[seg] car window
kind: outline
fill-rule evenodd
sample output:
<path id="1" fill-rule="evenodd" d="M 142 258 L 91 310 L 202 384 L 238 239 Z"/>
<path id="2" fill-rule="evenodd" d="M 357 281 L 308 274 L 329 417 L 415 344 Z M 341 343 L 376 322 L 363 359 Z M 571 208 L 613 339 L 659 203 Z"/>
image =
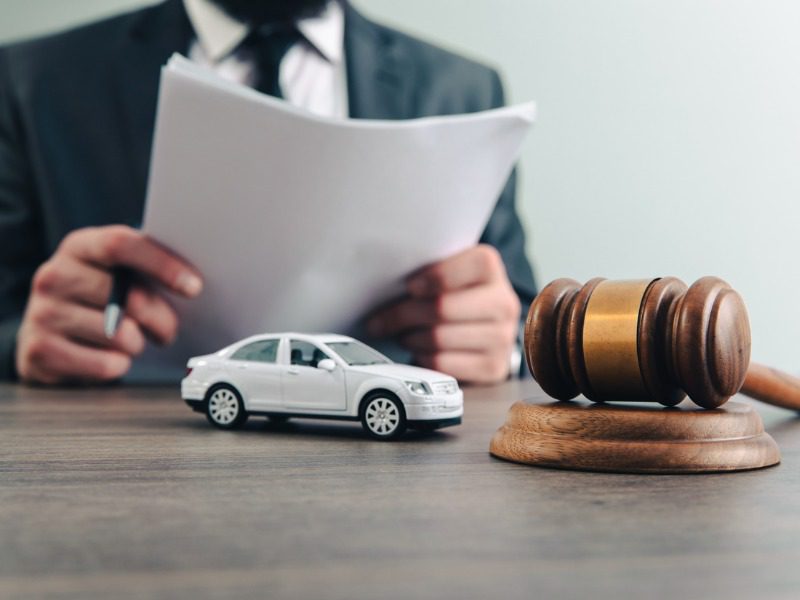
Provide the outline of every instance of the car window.
<path id="1" fill-rule="evenodd" d="M 272 363 L 276 362 L 277 354 L 280 339 L 271 339 L 269 340 L 262 340 L 248 344 L 238 349 L 231 357 L 231 359 L 263 362 Z"/>
<path id="2" fill-rule="evenodd" d="M 330 358 L 327 354 L 315 345 L 306 341 L 298 340 L 291 340 L 291 349 L 290 356 L 292 365 L 315 367 L 316 368 L 319 362 L 324 359 Z"/>
<path id="3" fill-rule="evenodd" d="M 343 359 L 349 366 L 357 366 L 386 364 L 391 363 L 385 357 L 365 344 L 355 341 L 348 341 L 346 342 L 329 342 L 327 345 Z"/>

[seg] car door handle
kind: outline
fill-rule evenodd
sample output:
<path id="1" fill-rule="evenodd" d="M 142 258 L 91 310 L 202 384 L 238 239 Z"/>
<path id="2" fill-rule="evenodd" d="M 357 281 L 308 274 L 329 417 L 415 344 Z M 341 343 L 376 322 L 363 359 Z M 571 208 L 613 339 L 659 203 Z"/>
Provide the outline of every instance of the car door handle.
<path id="1" fill-rule="evenodd" d="M 295 369 L 291 369 L 287 370 L 287 373 L 291 375 L 298 375 L 299 373 L 299 371 Z"/>
<path id="2" fill-rule="evenodd" d="M 247 369 L 247 365 L 237 365 L 237 368 L 241 370 L 245 370 Z"/>

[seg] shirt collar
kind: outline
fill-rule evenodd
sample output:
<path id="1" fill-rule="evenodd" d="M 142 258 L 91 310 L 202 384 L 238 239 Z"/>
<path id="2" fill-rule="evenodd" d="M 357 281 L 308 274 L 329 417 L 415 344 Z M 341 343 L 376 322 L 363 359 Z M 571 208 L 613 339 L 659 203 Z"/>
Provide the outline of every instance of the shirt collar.
<path id="1" fill-rule="evenodd" d="M 183 0 L 189 18 L 204 52 L 212 62 L 218 62 L 230 55 L 247 36 L 250 30 L 249 26 L 231 17 L 211 0 Z M 341 63 L 343 56 L 344 30 L 344 14 L 339 2 L 331 0 L 319 15 L 297 21 L 297 28 L 304 37 L 325 59 L 334 64 Z"/>

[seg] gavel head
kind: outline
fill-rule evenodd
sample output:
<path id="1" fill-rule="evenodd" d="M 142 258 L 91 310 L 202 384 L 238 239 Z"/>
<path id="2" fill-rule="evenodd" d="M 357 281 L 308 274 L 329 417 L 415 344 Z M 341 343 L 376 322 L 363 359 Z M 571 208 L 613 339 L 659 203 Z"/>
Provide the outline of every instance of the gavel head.
<path id="1" fill-rule="evenodd" d="M 581 394 L 596 402 L 619 400 L 654 401 L 669 406 L 679 403 L 687 394 L 697 405 L 714 409 L 740 390 L 749 365 L 751 340 L 746 308 L 740 296 L 723 280 L 713 277 L 703 277 L 689 287 L 674 277 L 649 280 L 612 281 L 596 278 L 583 285 L 571 279 L 558 279 L 546 286 L 531 305 L 525 327 L 524 346 L 527 363 L 533 375 L 546 393 L 557 399 L 567 400 Z"/>

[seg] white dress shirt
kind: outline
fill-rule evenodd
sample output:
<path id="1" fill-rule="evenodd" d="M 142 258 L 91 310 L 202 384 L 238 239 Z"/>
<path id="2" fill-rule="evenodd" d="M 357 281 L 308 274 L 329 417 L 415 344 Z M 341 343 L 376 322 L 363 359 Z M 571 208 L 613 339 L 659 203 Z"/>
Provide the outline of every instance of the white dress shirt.
<path id="1" fill-rule="evenodd" d="M 344 118 L 348 117 L 348 105 L 344 51 L 344 16 L 342 6 L 335 0 L 331 0 L 320 15 L 296 22 L 302 38 L 289 49 L 280 65 L 279 79 L 284 98 L 290 103 L 322 116 Z M 255 66 L 252 59 L 237 52 L 239 44 L 249 35 L 250 26 L 231 17 L 210 0 L 183 0 L 189 18 L 197 36 L 189 51 L 189 58 L 195 62 L 213 69 L 219 75 L 231 81 L 251 86 L 255 80 Z"/>

